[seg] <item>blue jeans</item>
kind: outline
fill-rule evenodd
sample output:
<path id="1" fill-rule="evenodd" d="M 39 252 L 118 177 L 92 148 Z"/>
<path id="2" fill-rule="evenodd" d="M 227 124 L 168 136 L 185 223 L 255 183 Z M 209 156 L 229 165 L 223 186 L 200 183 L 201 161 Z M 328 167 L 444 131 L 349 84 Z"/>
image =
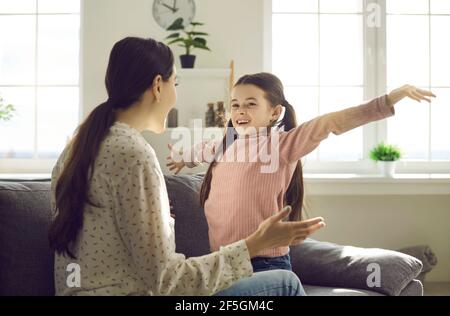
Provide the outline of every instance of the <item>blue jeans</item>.
<path id="1" fill-rule="evenodd" d="M 289 254 L 286 254 L 288 255 L 277 257 L 256 257 L 251 260 L 253 267 L 254 272 L 259 272 L 277 269 L 292 271 L 292 268 Z"/>
<path id="2" fill-rule="evenodd" d="M 215 294 L 215 296 L 307 296 L 300 281 L 296 274 L 291 271 L 281 270 L 269 270 L 271 271 L 266 271 L 254 273 L 252 277 L 244 278 L 237 282 L 229 288 Z"/>

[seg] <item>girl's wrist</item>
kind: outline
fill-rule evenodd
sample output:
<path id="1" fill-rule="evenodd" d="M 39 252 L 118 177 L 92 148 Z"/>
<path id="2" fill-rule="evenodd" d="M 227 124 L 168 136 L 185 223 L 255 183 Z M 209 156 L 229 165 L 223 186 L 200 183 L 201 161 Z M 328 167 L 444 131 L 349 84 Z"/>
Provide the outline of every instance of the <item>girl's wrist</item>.
<path id="1" fill-rule="evenodd" d="M 408 86 L 403 86 L 403 87 L 396 89 L 389 93 L 387 99 L 388 99 L 388 103 L 390 106 L 394 106 L 395 104 L 399 102 L 407 96 L 405 89 Z"/>

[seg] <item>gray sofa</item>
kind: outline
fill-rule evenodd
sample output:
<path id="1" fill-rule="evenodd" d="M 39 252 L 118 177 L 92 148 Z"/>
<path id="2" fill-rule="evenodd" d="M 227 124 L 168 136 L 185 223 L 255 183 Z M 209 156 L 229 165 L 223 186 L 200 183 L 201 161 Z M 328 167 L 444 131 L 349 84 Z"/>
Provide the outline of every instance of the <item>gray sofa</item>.
<path id="1" fill-rule="evenodd" d="M 388 295 L 392 296 L 423 295 L 422 284 L 415 279 L 422 269 L 421 261 L 407 255 L 392 251 L 379 249 L 369 249 L 344 246 L 308 239 L 303 244 L 291 248 L 291 256 L 294 270 L 299 276 L 308 295 L 335 296 L 377 296 Z M 54 296 L 53 262 L 54 256 L 47 245 L 47 230 L 51 220 L 50 199 L 50 181 L 32 182 L 0 181 L 0 296 Z M 201 174 L 192 176 L 166 176 L 166 182 L 170 198 L 174 207 L 177 251 L 189 257 L 203 255 L 209 252 L 207 225 L 202 209 L 198 203 L 197 192 L 202 180 Z M 378 273 L 378 285 L 367 281 L 373 277 L 372 272 Z M 369 268 L 375 264 L 375 271 Z"/>

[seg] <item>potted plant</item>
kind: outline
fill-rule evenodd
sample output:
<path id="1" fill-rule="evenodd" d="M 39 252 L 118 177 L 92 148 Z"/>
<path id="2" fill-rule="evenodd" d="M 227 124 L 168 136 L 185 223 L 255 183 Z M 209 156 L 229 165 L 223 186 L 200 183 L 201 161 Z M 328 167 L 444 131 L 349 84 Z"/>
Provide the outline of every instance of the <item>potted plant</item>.
<path id="1" fill-rule="evenodd" d="M 7 121 L 11 119 L 13 117 L 15 110 L 14 106 L 10 104 L 6 105 L 2 102 L 4 101 L 2 97 L 0 95 L 0 121 Z"/>
<path id="2" fill-rule="evenodd" d="M 198 22 L 194 22 L 190 23 L 190 28 L 191 29 L 187 30 L 183 23 L 183 18 L 177 18 L 172 25 L 167 28 L 168 31 L 172 31 L 176 32 L 171 34 L 165 39 L 168 40 L 168 46 L 179 42 L 179 46 L 185 48 L 185 54 L 180 56 L 182 68 L 194 68 L 196 56 L 191 54 L 192 50 L 196 48 L 211 51 L 207 45 L 207 41 L 204 37 L 208 36 L 208 33 L 200 32 L 196 31 L 196 27 L 204 25 L 203 23 Z"/>
<path id="3" fill-rule="evenodd" d="M 375 161 L 376 161 L 383 175 L 387 177 L 394 177 L 395 171 L 396 163 L 401 157 L 401 153 L 397 146 L 389 145 L 381 143 L 373 149 L 370 153 L 370 158 Z"/>

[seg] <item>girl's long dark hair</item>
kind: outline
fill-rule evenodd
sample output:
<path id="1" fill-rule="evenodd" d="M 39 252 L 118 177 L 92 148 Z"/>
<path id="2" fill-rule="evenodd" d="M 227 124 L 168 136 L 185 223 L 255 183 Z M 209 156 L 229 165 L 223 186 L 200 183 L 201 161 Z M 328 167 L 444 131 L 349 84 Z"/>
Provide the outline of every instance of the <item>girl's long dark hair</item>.
<path id="1" fill-rule="evenodd" d="M 88 196 L 89 186 L 94 170 L 94 166 L 101 144 L 115 120 L 115 112 L 119 109 L 126 109 L 138 102 L 145 91 L 150 88 L 156 76 L 160 74 L 165 82 L 173 75 L 174 57 L 169 47 L 152 39 L 147 39 L 128 37 L 116 43 L 112 49 L 106 74 L 105 83 L 109 99 L 96 107 L 82 124 L 78 127 L 70 144 L 69 154 L 55 187 L 55 198 L 56 206 L 54 210 L 56 216 L 49 230 L 49 239 L 50 247 L 59 254 L 67 255 L 75 259 L 72 249 L 71 249 L 83 225 L 83 213 L 86 203 L 97 207 Z"/>
<path id="2" fill-rule="evenodd" d="M 273 108 L 278 105 L 283 105 L 285 112 L 283 119 L 279 122 L 275 124 L 279 127 L 284 127 L 285 132 L 297 127 L 296 115 L 293 107 L 285 98 L 283 85 L 279 78 L 272 74 L 268 73 L 260 73 L 252 75 L 246 75 L 239 79 L 235 86 L 244 85 L 253 85 L 259 88 L 265 92 L 265 97 Z M 302 213 L 304 194 L 303 175 L 301 161 L 296 164 L 294 173 L 284 198 L 284 205 L 289 205 L 293 208 L 290 217 L 291 221 L 302 220 Z M 200 191 L 200 202 L 203 207 L 208 199 L 211 187 L 212 175 L 213 170 L 217 162 L 218 155 L 222 155 L 238 136 L 230 119 L 227 126 L 227 131 L 221 147 L 216 152 L 216 159 L 210 164 L 203 181 Z"/>

